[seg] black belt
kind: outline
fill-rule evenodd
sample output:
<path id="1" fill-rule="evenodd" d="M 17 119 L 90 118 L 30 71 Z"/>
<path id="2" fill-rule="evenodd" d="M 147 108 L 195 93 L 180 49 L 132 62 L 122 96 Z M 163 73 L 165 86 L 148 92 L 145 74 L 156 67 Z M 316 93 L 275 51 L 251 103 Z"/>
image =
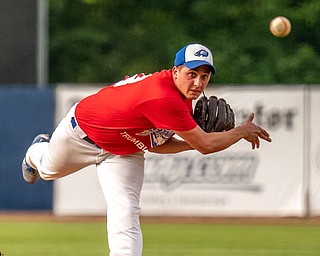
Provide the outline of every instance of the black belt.
<path id="1" fill-rule="evenodd" d="M 98 145 L 87 136 L 83 138 L 82 139 L 94 145 L 99 148 L 100 148 Z M 72 128 L 75 129 L 78 125 L 75 118 L 73 117 L 72 116 L 70 123 L 71 121 Z"/>

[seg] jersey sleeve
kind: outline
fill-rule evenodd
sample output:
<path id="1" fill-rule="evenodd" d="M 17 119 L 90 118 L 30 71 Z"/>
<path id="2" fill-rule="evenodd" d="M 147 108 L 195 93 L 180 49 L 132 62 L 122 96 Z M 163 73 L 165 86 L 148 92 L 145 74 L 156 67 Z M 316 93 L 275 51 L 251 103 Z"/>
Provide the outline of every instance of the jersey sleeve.
<path id="1" fill-rule="evenodd" d="M 174 97 L 170 97 L 163 99 L 165 98 L 150 100 L 145 102 L 137 106 L 137 110 L 143 115 L 159 129 L 173 130 L 180 131 L 187 131 L 192 129 L 197 126 L 191 115 L 191 111 L 187 106 L 191 107 L 191 104 L 188 104 L 182 100 L 178 100 Z"/>

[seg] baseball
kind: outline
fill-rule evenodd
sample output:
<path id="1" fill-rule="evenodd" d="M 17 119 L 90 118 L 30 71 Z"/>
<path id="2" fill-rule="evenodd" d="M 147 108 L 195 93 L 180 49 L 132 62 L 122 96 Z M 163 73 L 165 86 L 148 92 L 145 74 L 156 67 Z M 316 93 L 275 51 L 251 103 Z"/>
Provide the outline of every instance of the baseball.
<path id="1" fill-rule="evenodd" d="M 285 17 L 281 16 L 276 16 L 278 17 L 273 18 L 270 23 L 270 30 L 273 35 L 277 37 L 284 37 L 288 35 L 290 33 L 291 29 L 291 24 L 289 20 Z"/>

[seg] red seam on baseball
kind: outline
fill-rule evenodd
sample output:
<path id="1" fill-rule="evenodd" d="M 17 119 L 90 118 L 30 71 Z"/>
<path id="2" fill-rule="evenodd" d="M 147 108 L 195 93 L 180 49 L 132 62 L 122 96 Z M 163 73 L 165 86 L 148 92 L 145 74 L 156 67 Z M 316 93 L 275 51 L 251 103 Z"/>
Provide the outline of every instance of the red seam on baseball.
<path id="1" fill-rule="evenodd" d="M 287 23 L 284 17 L 280 17 L 281 20 L 284 25 L 285 29 L 283 34 L 285 34 L 286 33 L 288 28 Z"/>

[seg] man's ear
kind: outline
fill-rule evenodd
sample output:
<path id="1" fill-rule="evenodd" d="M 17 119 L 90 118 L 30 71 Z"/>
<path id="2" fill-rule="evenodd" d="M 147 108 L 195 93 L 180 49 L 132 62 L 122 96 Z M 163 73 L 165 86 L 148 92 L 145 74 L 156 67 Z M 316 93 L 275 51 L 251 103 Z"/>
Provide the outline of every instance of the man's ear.
<path id="1" fill-rule="evenodd" d="M 179 71 L 177 67 L 178 66 L 174 66 L 172 69 L 173 78 L 176 79 Z"/>

